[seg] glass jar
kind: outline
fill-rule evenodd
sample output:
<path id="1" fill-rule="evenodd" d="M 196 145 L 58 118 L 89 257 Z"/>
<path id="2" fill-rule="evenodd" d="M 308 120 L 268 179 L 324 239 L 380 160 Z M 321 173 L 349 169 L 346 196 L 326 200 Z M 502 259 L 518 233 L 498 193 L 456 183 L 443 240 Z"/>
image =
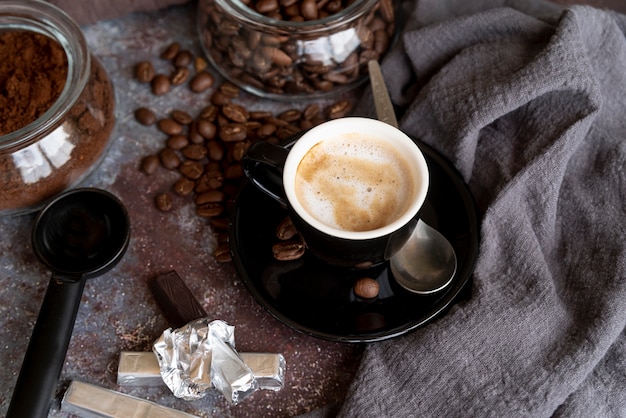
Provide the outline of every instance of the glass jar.
<path id="1" fill-rule="evenodd" d="M 262 97 L 280 100 L 313 99 L 337 95 L 355 87 L 367 79 L 367 61 L 380 60 L 390 47 L 396 32 L 394 0 L 325 0 L 249 0 L 244 3 L 240 0 L 199 0 L 198 29 L 202 47 L 210 62 L 225 78 L 247 91 Z"/>
<path id="2" fill-rule="evenodd" d="M 19 214 L 34 211 L 55 195 L 79 184 L 91 173 L 103 158 L 115 123 L 114 113 L 115 101 L 112 84 L 105 70 L 89 51 L 80 27 L 60 9 L 46 2 L 36 0 L 0 1 L 0 36 L 4 43 L 0 41 L 0 82 L 7 86 L 0 94 L 4 104 L 0 110 L 0 215 Z M 57 96 L 47 93 L 54 88 L 59 92 Z M 36 101 L 41 110 L 33 112 Z M 49 57 L 41 56 L 42 51 L 48 51 Z M 46 94 L 50 97 L 47 103 L 42 101 Z M 12 49 L 21 50 L 18 54 L 11 53 Z M 17 103 L 25 102 L 23 109 Z M 52 68 L 50 62 L 55 62 L 56 67 Z"/>

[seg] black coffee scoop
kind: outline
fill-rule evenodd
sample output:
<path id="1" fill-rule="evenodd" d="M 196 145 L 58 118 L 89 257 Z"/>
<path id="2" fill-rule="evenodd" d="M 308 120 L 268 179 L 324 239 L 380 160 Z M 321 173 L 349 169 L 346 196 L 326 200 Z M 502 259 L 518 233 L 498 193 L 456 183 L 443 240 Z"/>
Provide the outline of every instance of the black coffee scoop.
<path id="1" fill-rule="evenodd" d="M 115 266 L 127 249 L 130 236 L 130 221 L 125 207 L 115 196 L 103 190 L 91 188 L 82 188 L 69 191 L 57 197 L 45 206 L 36 218 L 31 237 L 34 251 L 39 259 L 53 272 L 35 324 L 7 414 L 7 418 L 46 417 L 55 394 L 58 381 L 64 362 L 86 280 L 105 273 Z"/>

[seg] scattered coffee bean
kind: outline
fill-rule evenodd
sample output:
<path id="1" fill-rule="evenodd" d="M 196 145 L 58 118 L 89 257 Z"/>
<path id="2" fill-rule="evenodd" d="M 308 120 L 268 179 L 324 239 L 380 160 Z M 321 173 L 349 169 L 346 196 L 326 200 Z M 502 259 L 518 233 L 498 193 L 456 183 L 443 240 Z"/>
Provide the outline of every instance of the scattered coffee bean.
<path id="1" fill-rule="evenodd" d="M 176 56 L 178 53 L 180 49 L 180 44 L 176 42 L 174 42 L 167 46 L 167 47 L 161 54 L 161 58 L 167 60 L 173 60 Z"/>
<path id="2" fill-rule="evenodd" d="M 140 170 L 146 174 L 151 175 L 149 174 L 153 174 L 156 171 L 160 164 L 159 158 L 157 156 L 153 155 L 149 155 L 143 159 L 140 166 Z"/>
<path id="3" fill-rule="evenodd" d="M 166 145 L 170 148 L 174 150 L 180 150 L 184 148 L 189 145 L 189 139 L 185 135 L 179 134 L 175 134 L 177 135 L 170 135 L 166 141 Z"/>
<path id="4" fill-rule="evenodd" d="M 141 107 L 135 110 L 135 117 L 138 122 L 142 124 L 147 126 L 156 123 L 157 118 L 153 111 L 145 107 Z"/>
<path id="5" fill-rule="evenodd" d="M 303 242 L 299 239 L 290 239 L 292 240 L 280 241 L 276 243 L 272 246 L 272 253 L 275 259 L 281 261 L 288 261 L 297 259 L 303 256 L 305 252 L 305 246 Z"/>
<path id="6" fill-rule="evenodd" d="M 177 135 L 183 133 L 183 128 L 181 124 L 170 118 L 165 118 L 157 121 L 157 127 L 164 133 L 170 135 Z"/>
<path id="7" fill-rule="evenodd" d="M 188 79 L 190 74 L 190 70 L 188 68 L 182 67 L 177 67 L 174 71 L 170 77 L 170 80 L 171 84 L 176 86 L 184 84 Z"/>
<path id="8" fill-rule="evenodd" d="M 173 204 L 172 199 L 170 195 L 166 193 L 161 193 L 156 196 L 155 201 L 157 208 L 161 211 L 170 211 L 172 208 Z"/>
<path id="9" fill-rule="evenodd" d="M 169 148 L 165 148 L 160 151 L 159 155 L 160 161 L 163 167 L 167 169 L 175 169 L 182 163 L 175 151 Z"/>
<path id="10" fill-rule="evenodd" d="M 378 282 L 371 278 L 359 278 L 354 285 L 353 290 L 356 296 L 366 299 L 370 299 L 374 298 L 378 296 L 380 290 L 380 286 Z"/>
<path id="11" fill-rule="evenodd" d="M 192 123 L 194 121 L 193 120 L 192 116 L 188 114 L 188 113 L 181 110 L 173 110 L 171 113 L 172 120 L 173 119 L 180 124 L 184 125 L 188 125 Z"/>
<path id="12" fill-rule="evenodd" d="M 151 83 L 152 91 L 156 96 L 163 95 L 169 92 L 171 88 L 171 83 L 168 77 L 162 74 L 157 74 L 152 78 Z"/>
<path id="13" fill-rule="evenodd" d="M 216 249 L 214 251 L 214 256 L 216 260 L 217 261 L 221 263 L 226 263 L 232 261 L 232 258 L 230 250 L 228 243 L 223 243 L 225 244 L 218 245 Z"/>
<path id="14" fill-rule="evenodd" d="M 180 196 L 188 196 L 193 192 L 195 185 L 194 181 L 186 177 L 182 177 L 177 180 L 174 186 L 174 191 Z"/>
<path id="15" fill-rule="evenodd" d="M 206 71 L 202 71 L 193 76 L 190 82 L 189 88 L 194 92 L 199 93 L 205 91 L 213 86 L 214 83 L 214 79 L 213 75 Z"/>
<path id="16" fill-rule="evenodd" d="M 188 67 L 192 62 L 194 58 L 193 54 L 188 50 L 180 50 L 176 55 L 174 59 L 173 60 L 173 64 L 177 67 L 179 68 L 184 67 Z"/>
<path id="17" fill-rule="evenodd" d="M 298 233 L 290 217 L 287 216 L 279 223 L 276 229 L 276 237 L 282 241 L 291 239 L 298 234 Z"/>
<path id="18" fill-rule="evenodd" d="M 179 172 L 189 179 L 196 180 L 200 178 L 203 174 L 204 169 L 201 163 L 191 160 L 184 160 L 178 167 Z"/>
<path id="19" fill-rule="evenodd" d="M 135 68 L 135 75 L 137 80 L 143 83 L 150 83 L 155 75 L 155 71 L 153 66 L 151 62 L 147 61 L 142 61 L 137 64 Z"/>
<path id="20" fill-rule="evenodd" d="M 190 144 L 181 150 L 183 155 L 187 158 L 193 160 L 201 160 L 206 157 L 208 152 L 207 148 L 203 145 L 199 144 Z"/>

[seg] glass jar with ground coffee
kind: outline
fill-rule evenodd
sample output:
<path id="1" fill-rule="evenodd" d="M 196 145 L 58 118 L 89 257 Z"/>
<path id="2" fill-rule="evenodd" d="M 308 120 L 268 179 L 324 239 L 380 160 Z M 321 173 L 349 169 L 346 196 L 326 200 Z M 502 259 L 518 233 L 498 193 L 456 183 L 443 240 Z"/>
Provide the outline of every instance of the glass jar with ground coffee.
<path id="1" fill-rule="evenodd" d="M 0 215 L 19 214 L 36 210 L 55 195 L 77 185 L 89 175 L 103 158 L 115 123 L 114 112 L 115 101 L 112 84 L 104 68 L 90 53 L 80 27 L 61 10 L 45 2 L 34 0 L 0 2 Z"/>
<path id="2" fill-rule="evenodd" d="M 199 0 L 198 29 L 202 47 L 213 66 L 227 79 L 245 90 L 260 96 L 279 100 L 314 99 L 337 95 L 355 87 L 367 79 L 367 61 L 380 60 L 390 47 L 396 32 L 395 5 L 394 0 Z"/>

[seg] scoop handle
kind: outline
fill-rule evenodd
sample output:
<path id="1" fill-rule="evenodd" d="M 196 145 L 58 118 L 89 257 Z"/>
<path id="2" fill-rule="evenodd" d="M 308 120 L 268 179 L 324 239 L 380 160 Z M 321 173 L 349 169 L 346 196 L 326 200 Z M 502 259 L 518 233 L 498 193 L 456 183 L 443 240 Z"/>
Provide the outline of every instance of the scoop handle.
<path id="1" fill-rule="evenodd" d="M 46 291 L 30 340 L 17 381 L 6 417 L 11 418 L 31 418 L 47 417 L 52 402 L 54 398 L 58 381 L 64 362 L 85 283 L 85 279 L 69 280 L 53 275 Z"/>

